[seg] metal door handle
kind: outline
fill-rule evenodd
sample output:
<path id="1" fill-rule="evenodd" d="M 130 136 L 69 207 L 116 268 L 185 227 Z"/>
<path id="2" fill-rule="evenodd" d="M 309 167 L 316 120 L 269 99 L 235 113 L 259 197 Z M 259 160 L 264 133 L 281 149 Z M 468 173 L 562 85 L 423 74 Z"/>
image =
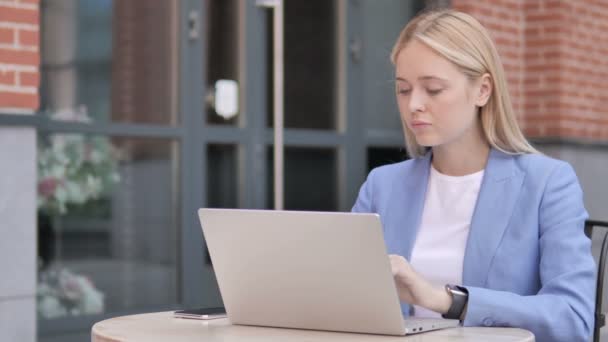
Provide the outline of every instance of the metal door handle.
<path id="1" fill-rule="evenodd" d="M 256 5 L 265 8 L 271 8 L 273 11 L 273 58 L 274 62 L 273 69 L 274 73 L 273 84 L 274 103 L 273 101 L 274 133 L 274 206 L 275 210 L 283 210 L 284 204 L 284 165 L 283 161 L 284 153 L 283 130 L 284 122 L 284 55 L 283 51 L 284 33 L 284 22 L 283 18 L 284 10 L 284 5 L 283 0 L 257 0 Z"/>

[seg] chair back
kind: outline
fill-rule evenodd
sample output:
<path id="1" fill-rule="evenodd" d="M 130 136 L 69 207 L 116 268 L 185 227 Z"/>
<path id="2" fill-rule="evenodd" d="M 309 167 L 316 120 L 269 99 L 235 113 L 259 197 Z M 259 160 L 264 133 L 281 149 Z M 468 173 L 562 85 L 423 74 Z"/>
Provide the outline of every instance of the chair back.
<path id="1" fill-rule="evenodd" d="M 602 231 L 601 240 L 602 241 L 598 263 L 598 270 L 596 288 L 595 319 L 593 338 L 594 342 L 600 342 L 600 330 L 605 324 L 605 315 L 603 312 L 603 290 L 605 266 L 608 255 L 608 222 L 593 220 L 587 220 L 585 223 L 585 233 L 593 242 L 593 232 L 601 230 Z"/>

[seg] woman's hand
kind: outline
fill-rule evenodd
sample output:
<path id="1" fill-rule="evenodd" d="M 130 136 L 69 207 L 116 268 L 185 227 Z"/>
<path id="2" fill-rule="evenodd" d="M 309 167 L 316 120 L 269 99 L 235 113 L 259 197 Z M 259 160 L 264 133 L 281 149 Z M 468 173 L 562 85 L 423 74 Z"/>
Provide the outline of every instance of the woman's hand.
<path id="1" fill-rule="evenodd" d="M 409 263 L 404 257 L 397 255 L 389 255 L 392 272 L 400 300 L 409 304 L 417 305 L 442 314 L 447 313 L 452 303 L 452 298 L 447 292 L 444 287 L 437 287 L 433 285 L 425 279 L 413 269 Z"/>

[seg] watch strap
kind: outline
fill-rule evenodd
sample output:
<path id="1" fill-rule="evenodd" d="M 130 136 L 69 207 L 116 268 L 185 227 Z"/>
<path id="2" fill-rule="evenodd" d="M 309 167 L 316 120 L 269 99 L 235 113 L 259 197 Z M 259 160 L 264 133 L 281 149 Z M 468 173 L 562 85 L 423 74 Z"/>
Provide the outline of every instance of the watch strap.
<path id="1" fill-rule="evenodd" d="M 447 292 L 451 295 L 452 299 L 452 303 L 447 313 L 443 314 L 442 317 L 446 319 L 460 319 L 466 305 L 468 301 L 468 292 L 466 288 L 449 284 L 445 287 Z"/>

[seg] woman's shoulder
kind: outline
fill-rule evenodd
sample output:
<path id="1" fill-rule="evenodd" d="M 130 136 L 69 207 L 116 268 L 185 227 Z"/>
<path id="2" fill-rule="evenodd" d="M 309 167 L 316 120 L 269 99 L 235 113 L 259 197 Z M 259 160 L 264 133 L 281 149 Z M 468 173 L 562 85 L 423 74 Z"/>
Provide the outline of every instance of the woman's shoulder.
<path id="1" fill-rule="evenodd" d="M 574 168 L 568 162 L 558 159 L 539 153 L 528 153 L 514 156 L 515 164 L 520 171 L 526 174 L 527 177 L 547 179 L 556 172 L 564 172 L 569 173 L 575 176 Z"/>
<path id="2" fill-rule="evenodd" d="M 530 153 L 515 155 L 510 155 L 499 153 L 501 160 L 503 158 L 512 159 L 515 167 L 515 173 L 525 174 L 528 180 L 537 181 L 547 180 L 554 174 L 558 174 L 561 176 L 572 176 L 576 178 L 576 175 L 572 166 L 568 162 L 539 153 Z M 381 166 L 375 168 L 369 173 L 368 177 L 372 182 L 391 183 L 392 180 L 398 179 L 419 173 L 423 170 L 428 170 L 424 167 L 428 160 L 424 157 L 420 157 Z"/>
<path id="3" fill-rule="evenodd" d="M 370 177 L 385 179 L 395 177 L 399 177 L 412 172 L 415 166 L 422 161 L 418 158 L 413 158 L 415 159 L 410 159 L 400 162 L 393 163 L 380 166 L 373 168 L 369 174 L 369 178 Z"/>
<path id="4" fill-rule="evenodd" d="M 523 169 L 553 169 L 557 167 L 562 167 L 565 165 L 569 165 L 567 162 L 541 153 L 527 153 L 514 156 L 515 160 L 519 167 Z"/>

